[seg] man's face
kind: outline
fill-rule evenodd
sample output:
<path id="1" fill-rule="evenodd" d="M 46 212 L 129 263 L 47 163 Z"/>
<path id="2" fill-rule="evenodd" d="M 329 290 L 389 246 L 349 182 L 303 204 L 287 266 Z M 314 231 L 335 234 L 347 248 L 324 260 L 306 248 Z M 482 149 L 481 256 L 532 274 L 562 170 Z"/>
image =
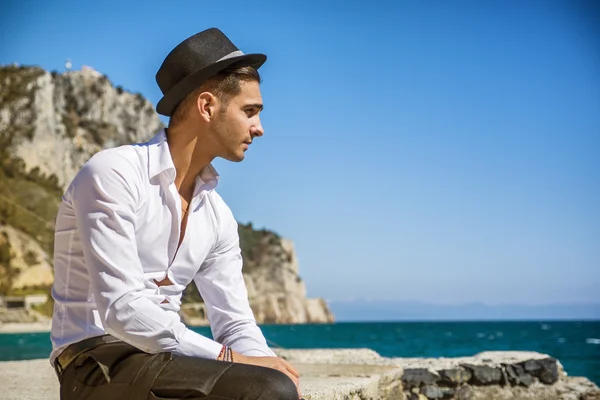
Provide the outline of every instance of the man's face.
<path id="1" fill-rule="evenodd" d="M 263 135 L 263 129 L 260 121 L 259 114 L 263 107 L 262 98 L 260 92 L 259 83 L 255 81 L 241 81 L 240 86 L 241 92 L 236 96 L 231 99 L 225 110 L 221 108 L 216 116 L 214 128 L 217 140 L 219 144 L 219 156 L 228 160 L 238 162 L 244 159 L 245 152 L 248 148 L 254 137 Z"/>

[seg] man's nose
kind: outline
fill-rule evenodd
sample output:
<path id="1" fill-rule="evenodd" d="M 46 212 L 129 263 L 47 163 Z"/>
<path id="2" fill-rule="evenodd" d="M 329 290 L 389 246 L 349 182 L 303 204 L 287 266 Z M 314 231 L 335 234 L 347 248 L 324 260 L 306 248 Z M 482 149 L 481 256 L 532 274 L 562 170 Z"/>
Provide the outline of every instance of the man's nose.
<path id="1" fill-rule="evenodd" d="M 252 125 L 251 132 L 252 136 L 255 137 L 259 137 L 263 136 L 264 132 L 262 125 L 259 120 L 259 123 L 253 126 Z"/>

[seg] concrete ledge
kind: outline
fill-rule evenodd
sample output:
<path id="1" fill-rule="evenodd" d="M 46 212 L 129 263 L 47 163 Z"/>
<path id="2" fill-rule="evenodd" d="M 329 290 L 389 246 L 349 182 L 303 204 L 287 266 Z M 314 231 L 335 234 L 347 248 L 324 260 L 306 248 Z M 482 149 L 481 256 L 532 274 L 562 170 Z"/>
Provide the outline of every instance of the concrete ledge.
<path id="1" fill-rule="evenodd" d="M 295 363 L 294 366 L 301 372 L 301 389 L 306 398 L 312 400 L 325 400 L 379 398 L 379 394 L 394 391 L 401 392 L 401 379 L 402 369 L 397 367 L 368 365 L 320 364 L 311 364 Z M 54 372 L 47 359 L 0 362 L 0 375 L 2 379 L 3 387 L 0 393 L 0 400 L 59 400 L 59 386 Z"/>
<path id="2" fill-rule="evenodd" d="M 586 378 L 567 377 L 558 362 L 543 354 L 523 352 L 489 352 L 470 357 L 430 359 L 413 358 L 409 359 L 380 357 L 375 351 L 367 349 L 317 349 L 313 350 L 276 350 L 278 355 L 292 362 L 301 373 L 301 389 L 306 400 L 340 400 L 344 399 L 361 400 L 371 399 L 410 400 L 444 399 L 467 400 L 600 400 L 600 388 Z M 59 400 L 59 386 L 53 370 L 47 359 L 36 360 L 0 362 L 0 376 L 2 380 L 1 400 Z M 527 363 L 532 379 L 521 384 L 514 384 L 511 379 L 522 378 L 528 369 L 521 370 L 511 378 L 507 375 L 501 375 L 506 382 L 485 382 L 486 377 L 497 378 L 498 369 L 505 372 L 508 365 L 523 365 Z M 546 376 L 538 369 L 538 365 L 547 366 L 555 373 L 557 380 L 553 382 L 553 375 Z M 552 384 L 542 383 L 547 377 Z M 554 368 L 548 359 L 554 360 Z"/>

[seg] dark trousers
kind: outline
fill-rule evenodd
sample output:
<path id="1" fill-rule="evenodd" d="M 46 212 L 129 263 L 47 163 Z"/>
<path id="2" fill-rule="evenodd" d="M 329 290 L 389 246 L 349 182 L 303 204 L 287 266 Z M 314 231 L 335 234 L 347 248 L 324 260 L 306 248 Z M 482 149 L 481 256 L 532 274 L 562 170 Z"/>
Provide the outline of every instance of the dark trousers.
<path id="1" fill-rule="evenodd" d="M 171 400 L 175 399 L 264 400 L 268 399 L 285 400 L 298 400 L 297 389 L 291 379 L 278 370 L 251 365 L 176 355 L 171 353 L 148 354 L 124 342 L 114 342 L 100 345 L 79 355 L 59 376 L 61 400 L 83 399 L 94 400 Z"/>

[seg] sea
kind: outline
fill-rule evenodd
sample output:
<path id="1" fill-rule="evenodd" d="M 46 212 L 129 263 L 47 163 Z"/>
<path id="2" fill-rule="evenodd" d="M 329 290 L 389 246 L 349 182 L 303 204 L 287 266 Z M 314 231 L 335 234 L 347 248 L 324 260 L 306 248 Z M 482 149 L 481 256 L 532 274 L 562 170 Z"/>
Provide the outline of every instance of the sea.
<path id="1" fill-rule="evenodd" d="M 486 322 L 344 322 L 330 324 L 284 325 L 260 325 L 271 347 L 292 348 L 370 348 L 387 357 L 446 357 L 469 356 L 484 351 L 505 351 L 512 350 L 535 351 L 557 358 L 570 376 L 585 376 L 600 386 L 600 321 L 492 321 Z M 0 334 L 0 361 L 45 358 L 49 356 L 51 349 L 49 333 L 36 333 Z M 209 327 L 195 327 L 195 331 L 212 338 Z"/>

